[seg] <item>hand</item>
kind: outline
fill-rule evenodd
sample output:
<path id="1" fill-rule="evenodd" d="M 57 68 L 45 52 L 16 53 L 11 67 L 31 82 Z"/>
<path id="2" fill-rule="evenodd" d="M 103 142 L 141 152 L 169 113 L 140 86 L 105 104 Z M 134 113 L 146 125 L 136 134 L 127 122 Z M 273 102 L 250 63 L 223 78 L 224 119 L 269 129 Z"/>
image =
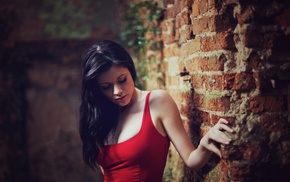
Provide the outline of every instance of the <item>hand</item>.
<path id="1" fill-rule="evenodd" d="M 200 146 L 216 154 L 220 157 L 221 157 L 221 153 L 220 149 L 216 146 L 217 143 L 224 144 L 226 145 L 230 143 L 231 139 L 224 134 L 224 131 L 228 131 L 228 132 L 232 133 L 234 130 L 229 127 L 228 124 L 229 122 L 226 120 L 221 118 L 217 123 L 217 124 L 210 129 L 201 140 L 200 142 Z"/>

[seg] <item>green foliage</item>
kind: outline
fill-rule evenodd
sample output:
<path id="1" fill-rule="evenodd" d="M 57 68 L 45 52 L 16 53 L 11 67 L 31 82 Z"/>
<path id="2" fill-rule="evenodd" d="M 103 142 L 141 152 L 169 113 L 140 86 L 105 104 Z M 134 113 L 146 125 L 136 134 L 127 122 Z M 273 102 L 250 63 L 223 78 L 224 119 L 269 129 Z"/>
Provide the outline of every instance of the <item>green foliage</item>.
<path id="1" fill-rule="evenodd" d="M 162 8 L 158 7 L 157 3 L 149 1 L 142 1 L 142 2 L 135 4 L 131 4 L 125 13 L 124 18 L 126 25 L 124 29 L 121 33 L 120 35 L 121 37 L 121 41 L 125 43 L 126 46 L 134 50 L 134 52 L 138 52 L 142 51 L 143 54 L 146 50 L 146 46 L 151 42 L 144 36 L 149 32 L 153 32 L 155 34 L 159 34 L 159 30 L 157 25 L 158 21 L 162 16 Z"/>
<path id="2" fill-rule="evenodd" d="M 129 49 L 133 51 L 133 56 L 137 70 L 137 81 L 136 85 L 142 89 L 146 88 L 145 83 L 149 76 L 149 72 L 148 67 L 153 67 L 149 65 L 156 64 L 156 61 L 148 60 L 145 58 L 145 54 L 148 49 L 153 50 L 161 50 L 163 45 L 161 41 L 153 40 L 156 35 L 157 37 L 160 33 L 159 26 L 158 22 L 162 19 L 163 12 L 162 8 L 160 8 L 156 2 L 149 1 L 145 0 L 135 4 L 130 4 L 129 8 L 126 11 L 124 15 L 125 26 L 123 30 L 120 34 L 122 44 L 129 48 Z M 152 36 L 147 37 L 149 33 Z"/>

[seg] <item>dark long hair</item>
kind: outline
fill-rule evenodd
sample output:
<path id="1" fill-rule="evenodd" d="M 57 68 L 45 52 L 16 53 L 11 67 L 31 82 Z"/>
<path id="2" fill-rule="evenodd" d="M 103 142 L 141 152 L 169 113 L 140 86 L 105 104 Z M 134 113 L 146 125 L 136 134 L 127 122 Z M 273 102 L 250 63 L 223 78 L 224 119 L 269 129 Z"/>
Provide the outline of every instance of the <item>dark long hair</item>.
<path id="1" fill-rule="evenodd" d="M 129 70 L 134 82 L 136 78 L 136 73 L 133 61 L 128 52 L 121 46 L 115 42 L 106 40 L 107 41 L 99 41 L 90 47 L 83 62 L 82 85 L 80 112 L 80 121 L 79 130 L 81 139 L 83 143 L 83 160 L 94 170 L 97 166 L 96 158 L 100 151 L 100 147 L 104 145 L 104 141 L 107 137 L 109 132 L 116 127 L 119 113 L 119 109 L 117 105 L 108 100 L 102 93 L 97 83 L 97 77 L 102 73 L 106 71 L 114 65 L 126 67 Z"/>

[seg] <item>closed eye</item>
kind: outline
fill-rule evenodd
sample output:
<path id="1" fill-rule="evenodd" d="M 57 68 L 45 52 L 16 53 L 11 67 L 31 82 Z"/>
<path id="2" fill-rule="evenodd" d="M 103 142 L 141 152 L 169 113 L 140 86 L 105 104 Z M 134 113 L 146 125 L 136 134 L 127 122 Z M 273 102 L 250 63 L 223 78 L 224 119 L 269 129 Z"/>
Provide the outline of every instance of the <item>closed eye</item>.
<path id="1" fill-rule="evenodd" d="M 102 90 L 108 90 L 110 88 L 110 84 L 104 84 L 100 86 Z"/>
<path id="2" fill-rule="evenodd" d="M 125 77 L 117 81 L 121 84 L 122 83 L 125 83 L 127 81 L 127 77 Z"/>

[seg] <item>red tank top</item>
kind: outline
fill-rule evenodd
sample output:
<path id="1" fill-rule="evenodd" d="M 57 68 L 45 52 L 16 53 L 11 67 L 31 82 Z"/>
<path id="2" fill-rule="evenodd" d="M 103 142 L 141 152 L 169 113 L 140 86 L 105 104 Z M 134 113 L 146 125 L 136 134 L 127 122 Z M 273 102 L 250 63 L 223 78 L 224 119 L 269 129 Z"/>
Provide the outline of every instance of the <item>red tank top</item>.
<path id="1" fill-rule="evenodd" d="M 98 164 L 103 167 L 104 173 L 104 181 L 107 182 L 152 182 L 161 182 L 167 157 L 169 145 L 170 142 L 168 138 L 163 136 L 158 132 L 153 124 L 150 113 L 149 102 L 150 91 L 146 97 L 145 105 L 141 127 L 140 131 L 133 137 L 123 142 L 117 144 L 107 145 L 101 148 L 100 153 L 97 159 Z"/>

